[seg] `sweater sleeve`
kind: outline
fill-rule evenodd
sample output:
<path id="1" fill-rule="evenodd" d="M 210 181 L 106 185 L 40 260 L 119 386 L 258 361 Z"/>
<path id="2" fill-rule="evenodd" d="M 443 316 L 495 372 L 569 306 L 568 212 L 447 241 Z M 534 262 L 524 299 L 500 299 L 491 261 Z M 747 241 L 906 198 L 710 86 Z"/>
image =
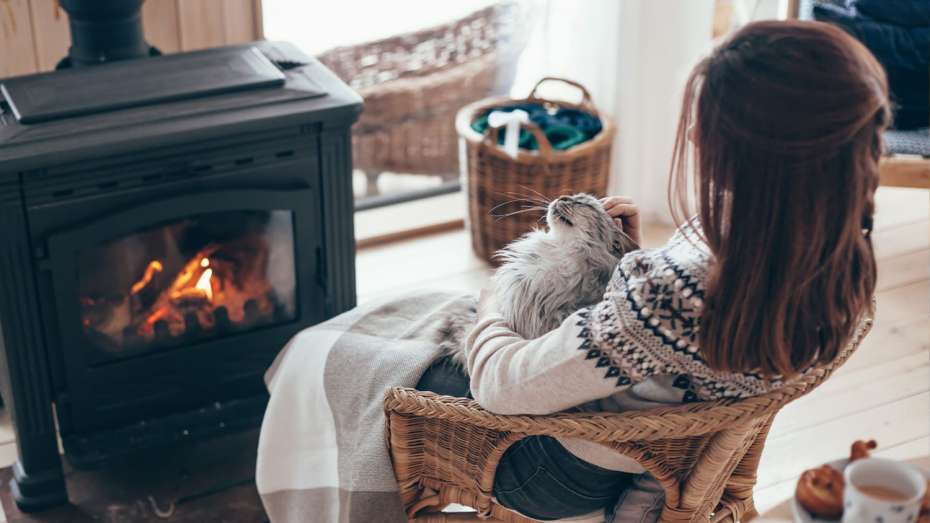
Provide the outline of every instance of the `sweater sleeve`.
<path id="1" fill-rule="evenodd" d="M 571 315 L 556 329 L 538 338 L 530 340 L 524 339 L 514 332 L 498 313 L 483 317 L 470 333 L 466 341 L 467 366 L 470 376 L 471 392 L 477 402 L 490 411 L 500 414 L 547 414 L 561 411 L 589 401 L 606 397 L 618 390 L 615 380 L 601 380 L 596 364 L 590 361 L 591 344 L 586 326 L 589 309 L 583 309 Z"/>
<path id="2" fill-rule="evenodd" d="M 703 293 L 695 280 L 670 264 L 663 252 L 634 251 L 622 260 L 601 302 L 573 313 L 556 329 L 536 339 L 524 339 L 514 332 L 499 314 L 485 315 L 470 332 L 465 345 L 472 395 L 485 409 L 501 414 L 549 414 L 605 398 L 657 375 L 684 375 L 688 378 L 702 376 L 704 367 L 696 346 L 697 323 Z M 698 399 L 690 390 L 684 400 Z"/>

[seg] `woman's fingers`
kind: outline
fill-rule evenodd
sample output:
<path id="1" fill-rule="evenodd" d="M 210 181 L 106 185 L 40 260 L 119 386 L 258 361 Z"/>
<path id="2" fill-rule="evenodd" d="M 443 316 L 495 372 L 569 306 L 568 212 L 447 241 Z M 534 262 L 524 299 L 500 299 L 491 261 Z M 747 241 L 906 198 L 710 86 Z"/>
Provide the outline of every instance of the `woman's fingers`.
<path id="1" fill-rule="evenodd" d="M 612 201 L 618 201 L 626 203 L 632 203 L 632 197 L 621 195 L 616 196 L 612 196 L 604 197 L 600 199 L 601 202 Z"/>
<path id="2" fill-rule="evenodd" d="M 619 204 L 632 204 L 633 202 L 632 197 L 622 196 L 614 196 L 610 197 L 601 198 L 600 202 L 605 209 L 608 210 L 613 207 Z"/>
<path id="3" fill-rule="evenodd" d="M 622 227 L 624 231 L 638 244 L 641 242 L 640 233 L 640 222 L 638 206 L 633 202 L 632 198 L 624 196 L 612 196 L 600 200 L 600 201 L 608 215 L 615 219 Z"/>
<path id="4" fill-rule="evenodd" d="M 637 205 L 620 203 L 608 209 L 604 208 L 611 217 L 636 217 L 639 213 Z"/>

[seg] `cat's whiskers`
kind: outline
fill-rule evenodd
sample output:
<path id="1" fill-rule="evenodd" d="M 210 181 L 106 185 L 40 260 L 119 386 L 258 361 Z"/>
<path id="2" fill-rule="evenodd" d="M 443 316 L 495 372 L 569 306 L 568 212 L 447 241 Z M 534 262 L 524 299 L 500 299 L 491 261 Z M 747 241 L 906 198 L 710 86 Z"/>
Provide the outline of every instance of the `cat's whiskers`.
<path id="1" fill-rule="evenodd" d="M 514 194 L 509 194 L 507 195 L 516 198 L 509 203 L 522 202 L 538 205 L 544 207 L 548 206 L 549 202 L 537 198 L 531 197 L 525 197 Z"/>
<path id="2" fill-rule="evenodd" d="M 529 191 L 533 193 L 540 198 L 540 203 L 547 205 L 551 200 L 537 190 L 533 189 L 533 188 L 521 185 L 520 187 Z"/>
<path id="3" fill-rule="evenodd" d="M 536 205 L 543 204 L 544 206 L 544 202 L 540 202 L 527 198 L 515 198 L 510 200 L 503 202 L 491 208 L 488 212 L 493 215 L 496 210 L 500 208 L 505 206 L 523 202 L 523 203 L 536 204 Z"/>
<path id="4" fill-rule="evenodd" d="M 516 215 L 534 211 L 545 211 L 546 208 L 538 206 L 531 206 L 529 207 L 523 207 L 522 209 L 511 212 L 506 214 L 500 215 L 495 215 L 496 219 L 499 221 L 504 218 Z"/>
<path id="5" fill-rule="evenodd" d="M 523 194 L 515 192 L 509 192 L 505 194 L 508 196 L 521 199 L 531 200 L 539 203 L 545 205 L 549 203 L 551 199 L 542 194 L 537 191 L 522 185 L 518 187 L 520 187 L 529 191 L 534 194 Z"/>

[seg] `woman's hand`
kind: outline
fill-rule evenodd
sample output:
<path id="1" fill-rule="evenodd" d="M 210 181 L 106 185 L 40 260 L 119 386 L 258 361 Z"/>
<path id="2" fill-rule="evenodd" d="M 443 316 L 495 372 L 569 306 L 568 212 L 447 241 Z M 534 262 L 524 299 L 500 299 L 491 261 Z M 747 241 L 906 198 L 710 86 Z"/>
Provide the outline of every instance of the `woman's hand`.
<path id="1" fill-rule="evenodd" d="M 624 196 L 612 196 L 600 199 L 600 201 L 606 212 L 612 217 L 620 221 L 624 232 L 638 245 L 641 245 L 641 240 L 640 219 L 638 206 L 633 202 L 632 198 Z"/>
<path id="2" fill-rule="evenodd" d="M 489 314 L 495 314 L 500 312 L 496 297 L 494 290 L 488 287 L 486 287 L 481 290 L 479 294 L 477 308 L 478 318 L 482 318 Z"/>

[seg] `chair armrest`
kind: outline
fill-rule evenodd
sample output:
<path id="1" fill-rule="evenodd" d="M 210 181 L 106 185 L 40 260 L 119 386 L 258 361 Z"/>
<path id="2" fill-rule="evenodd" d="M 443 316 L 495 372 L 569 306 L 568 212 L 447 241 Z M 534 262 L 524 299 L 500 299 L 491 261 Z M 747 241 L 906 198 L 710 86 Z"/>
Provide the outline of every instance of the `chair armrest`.
<path id="1" fill-rule="evenodd" d="M 621 413 L 559 413 L 547 415 L 497 415 L 486 410 L 473 400 L 442 395 L 408 388 L 395 387 L 387 391 L 385 397 L 385 410 L 395 414 L 445 420 L 508 433 L 578 438 L 605 444 L 632 441 L 648 441 L 696 436 L 718 431 L 727 427 L 747 424 L 756 417 L 768 414 L 764 404 L 754 409 L 746 402 L 720 401 L 697 403 Z"/>

